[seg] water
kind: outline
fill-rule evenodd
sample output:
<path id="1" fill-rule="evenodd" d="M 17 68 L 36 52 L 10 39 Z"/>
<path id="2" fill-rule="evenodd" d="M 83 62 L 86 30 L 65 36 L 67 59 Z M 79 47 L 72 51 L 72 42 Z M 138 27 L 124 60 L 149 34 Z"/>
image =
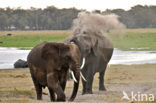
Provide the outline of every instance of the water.
<path id="1" fill-rule="evenodd" d="M 154 51 L 155 52 L 147 51 L 123 51 L 116 49 L 115 48 L 113 55 L 113 56 L 109 64 L 127 64 L 125 65 L 137 64 L 156 63 L 156 52 Z M 0 47 L 0 69 L 13 69 L 14 67 L 13 65 L 15 61 L 18 61 L 16 60 L 21 59 L 26 60 L 27 56 L 30 51 L 31 50 L 19 50 L 16 48 L 4 48 Z"/>
<path id="2" fill-rule="evenodd" d="M 123 51 L 116 49 L 115 49 L 111 60 L 109 64 L 124 64 L 128 65 L 135 64 L 149 64 L 156 63 L 156 51 Z"/>
<path id="3" fill-rule="evenodd" d="M 31 50 L 19 50 L 16 48 L 4 48 L 0 47 L 0 69 L 9 69 L 14 68 L 13 64 L 19 59 L 21 59 L 26 60 L 27 56 L 30 51 Z"/>

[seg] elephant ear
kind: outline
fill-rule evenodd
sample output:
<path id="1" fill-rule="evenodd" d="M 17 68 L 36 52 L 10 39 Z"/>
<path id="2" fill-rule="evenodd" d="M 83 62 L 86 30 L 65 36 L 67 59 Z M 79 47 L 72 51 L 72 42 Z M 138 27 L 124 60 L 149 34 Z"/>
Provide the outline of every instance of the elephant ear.
<path id="1" fill-rule="evenodd" d="M 57 47 L 53 44 L 55 43 L 46 43 L 43 47 L 41 51 L 41 57 L 46 60 L 56 52 L 57 54 Z M 57 55 L 56 53 L 55 55 Z"/>
<path id="2" fill-rule="evenodd" d="M 55 59 L 56 58 L 63 55 L 67 52 L 68 52 L 70 48 L 69 47 L 67 44 L 62 43 L 48 42 L 50 43 L 46 43 L 43 47 L 41 52 L 41 56 L 43 59 L 47 59 L 51 57 Z"/>
<path id="3" fill-rule="evenodd" d="M 97 49 L 98 43 L 97 39 L 89 36 L 83 35 L 79 35 L 77 36 L 76 36 L 70 41 L 73 42 L 78 45 L 79 48 L 82 54 L 85 54 L 85 56 L 90 53 L 93 52 L 96 57 L 98 53 L 97 54 Z"/>
<path id="4" fill-rule="evenodd" d="M 57 45 L 58 49 L 59 56 L 63 56 L 69 53 L 70 49 L 70 46 L 67 44 L 63 43 L 59 43 L 58 47 Z"/>

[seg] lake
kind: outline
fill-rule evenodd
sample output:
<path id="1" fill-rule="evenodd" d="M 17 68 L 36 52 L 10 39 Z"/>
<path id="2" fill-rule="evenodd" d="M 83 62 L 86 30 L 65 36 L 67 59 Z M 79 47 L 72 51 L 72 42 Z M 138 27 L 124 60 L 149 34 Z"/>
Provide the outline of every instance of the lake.
<path id="1" fill-rule="evenodd" d="M 109 64 L 123 64 L 127 65 L 136 64 L 147 64 L 156 63 L 156 51 L 124 51 L 116 49 L 115 48 L 111 61 L 110 60 Z M 14 68 L 13 64 L 19 59 L 21 59 L 26 60 L 27 56 L 30 51 L 31 50 L 20 50 L 16 48 L 8 48 L 0 47 L 0 69 L 12 69 Z"/>

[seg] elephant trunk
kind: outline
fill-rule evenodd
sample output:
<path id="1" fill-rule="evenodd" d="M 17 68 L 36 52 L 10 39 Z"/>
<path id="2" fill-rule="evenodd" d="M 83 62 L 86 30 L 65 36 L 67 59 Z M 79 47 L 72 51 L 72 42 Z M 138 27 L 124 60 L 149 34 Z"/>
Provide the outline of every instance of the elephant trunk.
<path id="1" fill-rule="evenodd" d="M 74 75 L 74 79 L 75 77 L 76 81 L 74 81 L 74 86 L 72 94 L 69 100 L 69 101 L 73 101 L 75 98 L 77 94 L 79 86 L 80 74 L 80 70 L 78 65 L 77 67 L 74 71 L 73 69 L 72 71 Z"/>

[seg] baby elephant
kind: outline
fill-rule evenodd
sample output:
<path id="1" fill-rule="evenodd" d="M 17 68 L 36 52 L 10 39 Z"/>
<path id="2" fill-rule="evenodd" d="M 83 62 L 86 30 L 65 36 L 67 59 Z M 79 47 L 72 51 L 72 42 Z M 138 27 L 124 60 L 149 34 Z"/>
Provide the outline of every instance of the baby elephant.
<path id="1" fill-rule="evenodd" d="M 67 43 L 46 42 L 44 42 L 34 47 L 29 54 L 27 58 L 28 65 L 30 69 L 31 76 L 36 90 L 37 95 L 37 99 L 40 100 L 42 99 L 42 87 L 48 87 L 50 93 L 50 97 L 51 101 L 65 101 L 66 99 L 64 92 L 66 86 L 67 76 L 69 69 L 73 72 L 70 73 L 73 75 L 74 83 L 73 91 L 69 101 L 73 101 L 75 99 L 78 89 L 79 85 L 80 71 L 80 60 L 81 56 L 80 52 L 78 48 L 74 43 L 70 43 L 66 44 Z M 55 98 L 55 94 L 57 95 L 57 99 Z"/>

